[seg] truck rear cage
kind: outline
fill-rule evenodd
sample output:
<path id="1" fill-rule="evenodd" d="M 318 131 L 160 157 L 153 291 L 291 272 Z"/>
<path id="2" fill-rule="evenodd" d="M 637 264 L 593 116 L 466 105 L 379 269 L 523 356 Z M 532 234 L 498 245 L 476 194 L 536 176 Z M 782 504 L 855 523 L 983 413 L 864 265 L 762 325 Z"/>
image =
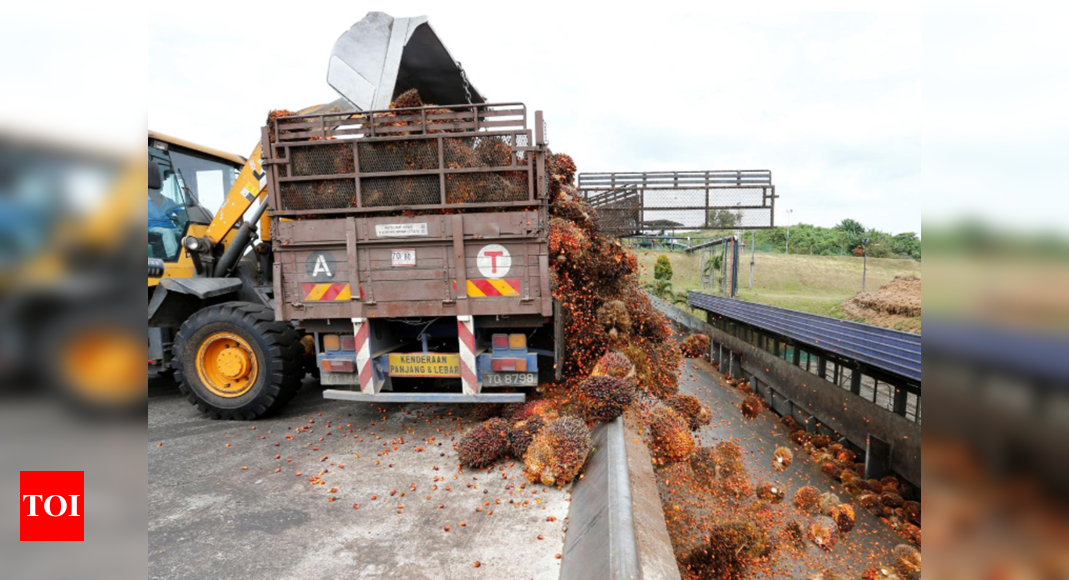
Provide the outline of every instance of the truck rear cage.
<path id="1" fill-rule="evenodd" d="M 527 107 L 517 103 L 402 108 L 362 113 L 322 114 L 275 118 L 262 130 L 272 212 L 278 216 L 304 216 L 372 213 L 457 208 L 536 206 L 544 202 L 544 155 L 537 145 L 543 142 L 541 112 L 535 112 L 536 136 L 527 126 Z"/>

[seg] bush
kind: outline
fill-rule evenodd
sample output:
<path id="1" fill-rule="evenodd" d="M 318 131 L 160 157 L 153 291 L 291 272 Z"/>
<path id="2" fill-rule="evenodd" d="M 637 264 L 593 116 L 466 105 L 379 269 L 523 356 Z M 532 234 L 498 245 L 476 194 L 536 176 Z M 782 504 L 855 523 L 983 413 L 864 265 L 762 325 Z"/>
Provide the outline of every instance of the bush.
<path id="1" fill-rule="evenodd" d="M 458 457 L 463 465 L 476 468 L 485 467 L 506 453 L 508 449 L 508 438 L 509 426 L 507 422 L 499 418 L 494 418 L 481 423 L 463 435 L 458 445 Z"/>
<path id="2" fill-rule="evenodd" d="M 659 280 L 671 280 L 673 276 L 673 269 L 670 261 L 666 255 L 660 255 L 655 262 L 654 271 L 654 279 Z"/>
<path id="3" fill-rule="evenodd" d="M 590 433 L 583 421 L 573 417 L 565 416 L 554 421 L 539 431 L 535 436 L 527 450 L 524 459 L 526 476 L 532 481 L 539 482 L 545 485 L 563 485 L 571 481 L 583 467 L 591 448 Z"/>

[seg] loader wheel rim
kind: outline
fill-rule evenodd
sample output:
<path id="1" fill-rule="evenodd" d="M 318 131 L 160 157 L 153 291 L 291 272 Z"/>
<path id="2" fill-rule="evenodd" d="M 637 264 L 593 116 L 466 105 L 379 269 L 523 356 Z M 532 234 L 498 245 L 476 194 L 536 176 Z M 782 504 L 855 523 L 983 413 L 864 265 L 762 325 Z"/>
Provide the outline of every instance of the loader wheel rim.
<path id="1" fill-rule="evenodd" d="M 147 371 L 142 362 L 147 358 L 144 340 L 121 329 L 94 329 L 71 337 L 63 346 L 60 358 L 65 382 L 83 399 L 102 402 L 120 402 L 134 399 L 143 394 Z"/>
<path id="2" fill-rule="evenodd" d="M 200 345 L 196 358 L 196 367 L 200 378 L 205 387 L 215 395 L 226 398 L 235 398 L 247 393 L 255 384 L 258 374 L 257 358 L 250 345 L 246 340 L 236 334 L 225 332 L 210 334 Z"/>

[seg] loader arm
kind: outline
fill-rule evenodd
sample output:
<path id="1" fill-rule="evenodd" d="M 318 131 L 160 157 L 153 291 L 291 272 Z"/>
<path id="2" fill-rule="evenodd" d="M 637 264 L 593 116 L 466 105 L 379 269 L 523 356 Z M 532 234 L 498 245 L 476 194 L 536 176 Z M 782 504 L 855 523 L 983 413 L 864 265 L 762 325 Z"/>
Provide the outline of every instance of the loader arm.
<path id="1" fill-rule="evenodd" d="M 261 145 L 257 144 L 254 150 L 247 160 L 229 191 L 220 210 L 216 213 L 208 227 L 206 236 L 214 246 L 221 243 L 232 229 L 239 223 L 246 212 L 258 199 L 264 198 L 266 178 L 261 161 Z M 267 240 L 268 229 L 261 226 L 260 231 L 261 239 Z M 266 221 L 266 212 L 262 218 L 261 225 Z"/>

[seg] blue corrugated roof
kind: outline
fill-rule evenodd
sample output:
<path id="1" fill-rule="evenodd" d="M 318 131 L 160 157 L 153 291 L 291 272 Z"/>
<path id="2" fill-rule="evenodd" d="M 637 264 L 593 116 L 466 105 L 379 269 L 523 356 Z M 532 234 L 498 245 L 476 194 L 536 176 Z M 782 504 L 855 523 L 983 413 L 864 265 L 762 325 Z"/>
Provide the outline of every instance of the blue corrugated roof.
<path id="1" fill-rule="evenodd" d="M 691 306 L 775 333 L 799 343 L 839 355 L 920 383 L 921 379 L 921 335 L 781 308 L 705 294 L 693 291 L 688 294 Z"/>

